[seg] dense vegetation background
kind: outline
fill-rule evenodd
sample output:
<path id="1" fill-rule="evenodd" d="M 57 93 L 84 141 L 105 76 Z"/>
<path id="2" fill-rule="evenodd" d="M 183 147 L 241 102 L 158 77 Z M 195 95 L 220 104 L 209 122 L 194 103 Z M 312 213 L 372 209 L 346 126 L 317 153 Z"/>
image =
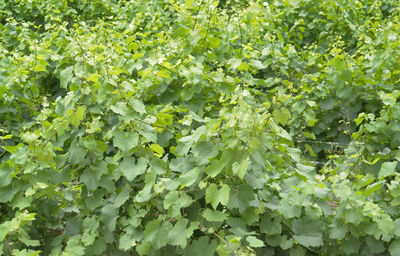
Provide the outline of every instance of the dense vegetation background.
<path id="1" fill-rule="evenodd" d="M 400 97 L 399 0 L 351 0 L 188 1 L 180 0 L 119 1 L 115 0 L 0 0 L 0 254 L 9 256 L 58 255 L 220 255 L 400 255 L 400 182 L 398 162 L 400 158 Z"/>

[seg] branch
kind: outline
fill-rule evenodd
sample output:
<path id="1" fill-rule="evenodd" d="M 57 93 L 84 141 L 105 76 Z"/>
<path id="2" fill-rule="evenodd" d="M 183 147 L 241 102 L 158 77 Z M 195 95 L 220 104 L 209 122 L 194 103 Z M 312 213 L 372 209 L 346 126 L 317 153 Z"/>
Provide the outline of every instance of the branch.
<path id="1" fill-rule="evenodd" d="M 14 254 L 6 238 L 4 238 L 4 241 L 11 255 L 14 256 Z"/>
<path id="2" fill-rule="evenodd" d="M 331 142 L 320 141 L 306 140 L 294 139 L 295 142 L 302 143 L 308 143 L 325 144 L 340 147 L 346 147 L 350 144 L 349 143 L 345 144 L 347 143 Z M 355 144 L 363 145 L 366 143 L 360 142 L 352 142 Z"/>
<path id="3" fill-rule="evenodd" d="M 138 121 L 142 123 L 150 126 L 159 128 L 168 130 L 169 131 L 174 133 L 175 131 L 170 129 L 170 128 L 163 126 L 152 124 L 148 122 L 138 119 L 133 119 L 136 121 Z"/>
<path id="4" fill-rule="evenodd" d="M 203 4 L 203 1 L 205 0 L 202 0 L 197 11 L 196 15 L 194 16 L 196 17 L 192 30 L 193 32 L 197 24 L 198 16 L 198 15 Z"/>

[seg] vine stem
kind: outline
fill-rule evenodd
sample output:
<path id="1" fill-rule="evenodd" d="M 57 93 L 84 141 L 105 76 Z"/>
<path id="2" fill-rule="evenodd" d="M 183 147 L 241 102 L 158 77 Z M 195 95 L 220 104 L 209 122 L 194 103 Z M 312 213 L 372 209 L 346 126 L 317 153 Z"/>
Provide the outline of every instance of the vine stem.
<path id="1" fill-rule="evenodd" d="M 222 237 L 215 231 L 213 231 L 212 234 L 223 242 L 227 245 L 232 249 L 234 249 L 228 241 Z M 244 250 L 250 253 L 253 253 L 250 250 L 241 244 L 240 243 L 240 247 Z M 199 227 L 204 228 L 202 229 L 206 229 L 207 228 L 200 224 L 199 223 Z"/>
<path id="2" fill-rule="evenodd" d="M 208 47 L 208 43 L 207 41 L 210 28 L 211 20 L 213 17 L 214 10 L 210 10 L 212 9 L 210 7 L 208 19 L 208 23 L 206 33 L 204 40 L 204 44 L 203 48 L 204 50 L 202 51 L 205 51 Z"/>
<path id="3" fill-rule="evenodd" d="M 240 56 L 242 56 L 243 38 L 242 31 L 242 30 L 240 22 L 240 15 L 238 11 L 237 13 L 238 23 L 240 38 Z"/>
<path id="4" fill-rule="evenodd" d="M 329 142 L 321 141 L 305 140 L 296 139 L 293 141 L 301 143 L 312 143 L 323 144 L 332 145 L 340 147 L 346 147 L 350 144 L 341 143 L 337 142 Z M 354 142 L 352 143 L 362 145 L 366 143 L 361 142 Z"/>
<path id="5" fill-rule="evenodd" d="M 194 16 L 196 17 L 192 30 L 193 32 L 197 24 L 198 16 L 198 15 L 203 4 L 203 1 L 205 0 L 202 0 L 197 11 L 196 15 Z"/>
<path id="6" fill-rule="evenodd" d="M 4 241 L 11 255 L 14 256 L 14 254 L 6 238 L 4 238 Z"/>
<path id="7" fill-rule="evenodd" d="M 174 131 L 167 127 L 153 124 L 147 122 L 139 119 L 135 119 L 133 120 L 138 121 L 142 123 L 150 126 L 159 128 L 168 130 L 169 131 L 174 133 L 176 131 Z"/>

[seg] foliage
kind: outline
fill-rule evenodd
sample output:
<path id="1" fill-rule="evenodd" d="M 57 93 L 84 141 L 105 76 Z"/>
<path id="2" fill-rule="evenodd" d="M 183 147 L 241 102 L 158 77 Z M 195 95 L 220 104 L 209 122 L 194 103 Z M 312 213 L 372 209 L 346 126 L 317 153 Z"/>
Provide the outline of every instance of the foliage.
<path id="1" fill-rule="evenodd" d="M 232 0 L 210 1 L 157 0 L 145 1 L 87 0 L 80 1 L 20 0 L 0 0 L 0 212 L 0 251 L 5 255 L 220 255 L 400 255 L 400 178 L 399 174 L 400 140 L 399 66 L 400 6 L 398 1 L 344 0 L 250 1 Z"/>

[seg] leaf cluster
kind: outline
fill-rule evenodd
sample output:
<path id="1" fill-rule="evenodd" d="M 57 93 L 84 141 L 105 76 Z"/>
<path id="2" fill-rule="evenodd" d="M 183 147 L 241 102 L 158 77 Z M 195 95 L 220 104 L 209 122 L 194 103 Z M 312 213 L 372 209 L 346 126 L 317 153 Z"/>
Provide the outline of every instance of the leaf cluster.
<path id="1" fill-rule="evenodd" d="M 118 1 L 114 0 L 52 1 L 48 0 L 18 1 L 0 1 L 0 253 L 9 256 L 57 255 L 68 256 L 91 255 L 335 255 L 400 255 L 400 180 L 399 171 L 400 91 L 397 87 L 400 77 L 399 57 L 400 5 L 398 1 L 338 0 L 261 1 L 221 0 L 184 1 L 180 0 Z"/>

